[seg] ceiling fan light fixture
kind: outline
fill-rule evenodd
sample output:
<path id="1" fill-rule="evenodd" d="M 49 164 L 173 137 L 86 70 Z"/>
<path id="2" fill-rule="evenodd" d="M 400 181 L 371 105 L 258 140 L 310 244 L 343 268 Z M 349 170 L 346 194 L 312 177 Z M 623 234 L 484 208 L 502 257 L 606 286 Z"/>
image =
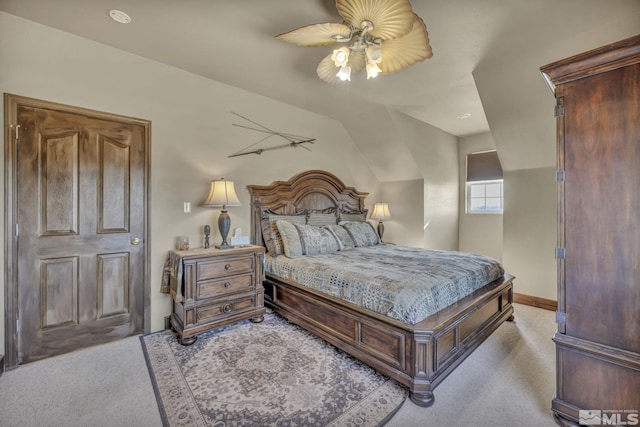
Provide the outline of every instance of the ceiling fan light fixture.
<path id="1" fill-rule="evenodd" d="M 366 66 L 367 78 L 368 79 L 377 77 L 380 72 L 382 71 L 378 65 L 374 62 L 368 62 Z"/>
<path id="2" fill-rule="evenodd" d="M 341 81 L 350 81 L 351 67 L 347 65 L 343 66 L 342 66 L 336 75 Z"/>
<path id="3" fill-rule="evenodd" d="M 341 81 L 350 81 L 350 74 L 366 69 L 368 79 L 373 78 L 380 74 L 392 74 L 431 57 L 432 52 L 425 23 L 413 11 L 408 0 L 336 0 L 337 11 L 343 19 L 343 24 L 329 23 L 308 25 L 282 34 L 276 37 L 281 40 L 301 46 L 325 46 L 342 43 L 347 45 L 334 50 L 321 61 L 316 69 L 317 76 L 333 86 Z M 336 66 L 340 70 L 335 73 Z"/>
<path id="4" fill-rule="evenodd" d="M 349 59 L 350 51 L 348 47 L 340 47 L 342 48 L 335 49 L 332 54 L 331 58 L 334 62 L 336 67 L 343 67 L 347 65 Z"/>
<path id="5" fill-rule="evenodd" d="M 380 46 L 376 45 L 371 45 L 366 48 L 366 54 L 368 62 L 372 62 L 376 64 L 379 64 L 382 60 L 382 50 Z"/>

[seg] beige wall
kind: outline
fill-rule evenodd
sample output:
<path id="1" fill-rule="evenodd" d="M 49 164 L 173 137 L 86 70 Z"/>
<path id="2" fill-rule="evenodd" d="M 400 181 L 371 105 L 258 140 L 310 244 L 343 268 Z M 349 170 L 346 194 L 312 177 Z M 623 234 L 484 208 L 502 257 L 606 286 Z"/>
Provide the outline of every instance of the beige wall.
<path id="1" fill-rule="evenodd" d="M 423 232 L 423 221 L 422 207 L 424 204 L 424 180 L 419 179 L 415 180 L 385 182 L 381 184 L 380 199 L 375 201 L 386 202 L 389 204 L 389 208 L 391 215 L 391 219 L 384 222 L 385 230 L 382 239 L 386 242 L 415 247 L 423 247 L 424 243 Z M 371 222 L 376 225 L 376 221 Z"/>
<path id="2" fill-rule="evenodd" d="M 517 277 L 514 282 L 514 292 L 540 297 L 553 300 L 557 300 L 557 270 L 555 257 L 557 216 L 557 185 L 555 181 L 555 167 L 504 172 L 505 203 L 503 253 L 503 262 L 506 270 Z"/>
<path id="3" fill-rule="evenodd" d="M 459 224 L 459 250 L 465 252 L 476 253 L 489 256 L 499 260 L 503 259 L 503 214 L 469 214 L 465 213 L 466 201 L 466 156 L 471 153 L 486 151 L 495 149 L 495 145 L 490 133 L 482 134 L 464 137 L 459 139 L 459 182 L 460 200 L 459 209 L 460 213 Z"/>
<path id="4" fill-rule="evenodd" d="M 441 130 L 398 112 L 390 110 L 400 138 L 409 149 L 414 162 L 423 178 L 423 206 L 421 211 L 417 203 L 413 203 L 417 212 L 422 213 L 422 230 L 411 230 L 411 233 L 423 234 L 423 247 L 428 248 L 447 250 L 458 250 L 458 206 L 459 202 L 458 151 L 458 138 Z"/>
<path id="5" fill-rule="evenodd" d="M 250 184 L 265 184 L 284 179 L 307 169 L 325 169 L 341 177 L 346 184 L 371 193 L 369 205 L 378 199 L 379 183 L 339 122 L 161 64 L 0 12 L 0 91 L 72 105 L 152 120 L 151 227 L 151 331 L 163 328 L 163 317 L 170 313 L 170 297 L 159 292 L 162 268 L 167 251 L 172 248 L 177 235 L 188 235 L 192 242 L 200 242 L 202 225 L 210 223 L 215 231 L 212 240 L 219 241 L 215 223 L 219 211 L 199 207 L 207 193 L 209 180 L 221 177 L 234 180 L 242 206 L 228 209 L 234 226 L 249 230 L 249 197 L 245 187 Z M 311 153 L 301 149 L 285 149 L 263 154 L 229 159 L 228 155 L 260 139 L 263 135 L 231 125 L 241 121 L 230 112 L 237 112 L 277 130 L 317 138 Z M 4 314 L 0 318 L 0 354 L 4 353 Z M 183 204 L 186 200 L 192 203 L 192 214 L 183 214 Z M 0 292 L 0 307 L 4 307 L 4 292 Z"/>
<path id="6" fill-rule="evenodd" d="M 479 253 L 501 260 L 507 272 L 516 276 L 514 292 L 553 300 L 557 300 L 556 283 L 556 263 L 554 249 L 556 245 L 556 210 L 557 198 L 555 178 L 555 168 L 545 168 L 510 171 L 504 173 L 505 208 L 503 215 L 480 214 L 465 214 L 465 154 L 496 148 L 490 133 L 461 138 L 459 143 L 460 157 L 460 251 Z"/>

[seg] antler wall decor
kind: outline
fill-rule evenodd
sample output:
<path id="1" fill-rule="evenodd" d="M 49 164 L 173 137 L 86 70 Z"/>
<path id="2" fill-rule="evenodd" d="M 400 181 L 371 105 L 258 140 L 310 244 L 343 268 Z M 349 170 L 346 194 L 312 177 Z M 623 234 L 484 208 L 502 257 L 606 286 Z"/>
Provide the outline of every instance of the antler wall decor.
<path id="1" fill-rule="evenodd" d="M 284 148 L 295 148 L 300 147 L 306 150 L 311 151 L 311 150 L 302 144 L 313 144 L 316 139 L 282 132 L 275 131 L 235 112 L 231 113 L 257 126 L 257 128 L 239 124 L 231 124 L 235 126 L 267 134 L 265 137 L 237 152 L 228 156 L 230 158 L 253 154 L 261 155 L 264 151 L 271 151 Z M 279 145 L 264 148 L 250 149 L 274 136 L 278 136 L 289 142 Z"/>

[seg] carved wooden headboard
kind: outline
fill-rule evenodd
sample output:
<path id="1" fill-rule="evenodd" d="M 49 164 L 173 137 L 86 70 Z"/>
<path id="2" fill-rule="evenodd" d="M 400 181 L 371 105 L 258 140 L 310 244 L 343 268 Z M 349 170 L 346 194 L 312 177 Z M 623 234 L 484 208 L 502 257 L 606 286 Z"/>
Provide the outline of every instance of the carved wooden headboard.
<path id="1" fill-rule="evenodd" d="M 287 181 L 278 181 L 266 186 L 253 185 L 247 186 L 251 199 L 251 243 L 258 245 L 263 245 L 261 226 L 262 213 L 267 210 L 282 214 L 291 214 L 307 210 L 318 211 L 329 211 L 333 209 L 339 211 L 365 211 L 364 201 L 368 193 L 360 192 L 352 187 L 347 187 L 339 178 L 328 172 L 320 170 L 310 170 L 296 175 Z"/>

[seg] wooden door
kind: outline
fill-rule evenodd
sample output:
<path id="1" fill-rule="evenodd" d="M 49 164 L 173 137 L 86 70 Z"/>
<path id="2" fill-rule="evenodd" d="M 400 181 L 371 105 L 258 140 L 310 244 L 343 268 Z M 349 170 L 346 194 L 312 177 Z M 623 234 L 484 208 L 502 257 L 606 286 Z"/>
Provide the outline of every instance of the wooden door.
<path id="1" fill-rule="evenodd" d="M 47 108 L 17 105 L 17 119 L 19 134 L 16 152 L 17 285 L 18 327 L 17 333 L 18 363 L 24 363 L 137 334 L 143 331 L 145 287 L 145 266 L 147 129 L 144 125 Z"/>

